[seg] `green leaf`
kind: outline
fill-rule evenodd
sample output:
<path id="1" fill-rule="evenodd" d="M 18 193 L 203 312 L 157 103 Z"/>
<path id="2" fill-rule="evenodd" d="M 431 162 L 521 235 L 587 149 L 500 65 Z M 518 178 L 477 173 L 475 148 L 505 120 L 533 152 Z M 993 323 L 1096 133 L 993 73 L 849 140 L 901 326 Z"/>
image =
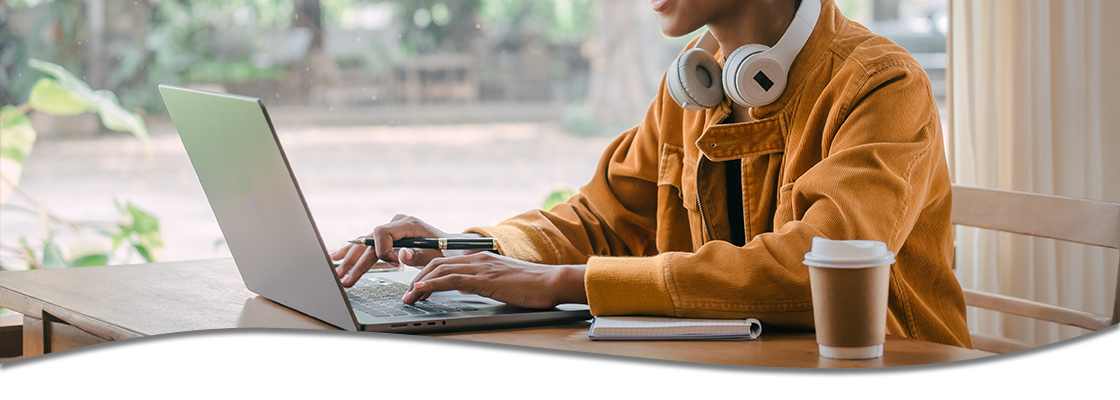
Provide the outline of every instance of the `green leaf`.
<path id="1" fill-rule="evenodd" d="M 546 199 L 544 203 L 543 209 L 548 210 L 557 204 L 562 203 L 566 201 L 575 194 L 571 189 L 563 188 L 552 191 Z"/>
<path id="2" fill-rule="evenodd" d="M 140 238 L 160 247 L 163 245 L 160 233 L 158 218 L 151 214 L 141 209 L 128 201 L 127 208 L 133 220 L 133 229 Z"/>
<path id="3" fill-rule="evenodd" d="M 78 267 L 95 266 L 102 266 L 108 264 L 109 258 L 107 254 L 90 254 L 72 261 L 70 265 Z"/>
<path id="4" fill-rule="evenodd" d="M 115 251 L 119 247 L 122 242 L 132 234 L 132 230 L 131 226 L 122 225 L 118 225 L 118 231 L 112 231 L 105 229 L 98 229 L 98 232 L 102 235 L 111 239 L 111 244 L 110 251 Z"/>
<path id="5" fill-rule="evenodd" d="M 0 109 L 0 145 L 0 158 L 6 158 L 21 164 L 26 160 L 37 138 L 37 134 L 32 125 L 29 118 L 24 114 L 18 114 L 15 107 L 8 105 Z M 8 176 L 9 179 L 18 178 Z"/>
<path id="6" fill-rule="evenodd" d="M 137 114 L 125 110 L 119 105 L 119 101 L 113 92 L 105 90 L 100 90 L 96 92 L 101 98 L 99 112 L 102 123 L 108 128 L 113 130 L 130 132 L 143 141 L 147 143 L 149 136 L 145 123 Z"/>
<path id="7" fill-rule="evenodd" d="M 134 245 L 149 262 L 155 262 L 156 258 L 155 254 L 164 246 L 159 226 L 159 221 L 157 217 L 141 209 L 130 202 L 127 202 L 125 207 L 132 222 L 131 230 L 136 233 L 137 243 Z"/>
<path id="8" fill-rule="evenodd" d="M 62 255 L 61 251 L 51 238 L 44 241 L 43 258 L 43 266 L 47 269 L 55 269 L 72 267 L 71 265 L 65 261 L 65 257 Z"/>
<path id="9" fill-rule="evenodd" d="M 59 65 L 35 59 L 28 59 L 28 66 L 51 76 L 59 88 L 70 93 L 72 99 L 81 102 L 87 110 L 99 113 L 103 124 L 110 129 L 130 132 L 144 143 L 150 158 L 152 152 L 148 133 L 144 121 L 136 114 L 126 110 L 121 107 L 115 95 L 105 90 L 94 91 L 84 82 Z"/>
<path id="10" fill-rule="evenodd" d="M 60 88 L 69 92 L 76 99 L 81 102 L 90 110 L 97 109 L 94 106 L 100 99 L 98 95 L 83 81 L 72 74 L 64 68 L 56 64 L 35 59 L 28 59 L 28 66 L 44 73 L 52 77 Z"/>
<path id="11" fill-rule="evenodd" d="M 37 138 L 37 134 L 25 113 L 28 108 L 27 106 L 15 107 L 9 105 L 0 108 L 0 174 L 3 178 L 0 182 L 0 205 L 6 204 L 9 197 L 15 192 L 15 188 L 19 183 L 23 167 L 23 163 L 29 155 Z"/>
<path id="12" fill-rule="evenodd" d="M 31 269 L 38 269 L 42 267 L 34 250 L 30 246 L 25 236 L 21 235 L 17 240 L 20 245 L 22 250 L 25 252 L 28 262 L 28 267 Z"/>
<path id="13" fill-rule="evenodd" d="M 133 232 L 131 226 L 119 225 L 120 231 L 109 236 L 112 240 L 111 247 L 111 251 L 116 251 L 120 244 L 131 236 Z"/>
<path id="14" fill-rule="evenodd" d="M 41 78 L 33 87 L 29 95 L 28 103 L 34 110 L 54 115 L 63 116 L 69 116 L 82 114 L 88 111 L 87 102 L 76 95 L 74 91 L 68 90 L 60 85 L 54 80 L 47 78 Z"/>
<path id="15" fill-rule="evenodd" d="M 11 105 L 6 105 L 0 108 L 0 127 L 5 129 L 11 126 L 18 125 L 16 124 L 30 123 L 30 121 L 26 114 L 27 109 L 24 107 L 18 107 Z"/>
<path id="16" fill-rule="evenodd" d="M 107 265 L 109 256 L 106 252 L 103 245 L 85 240 L 82 238 L 77 238 L 70 247 L 70 255 L 71 259 L 69 263 L 72 266 L 84 266 Z"/>
<path id="17" fill-rule="evenodd" d="M 136 251 L 149 263 L 153 263 L 157 262 L 156 258 L 152 254 L 150 250 L 147 247 L 140 244 L 134 244 L 133 246 Z"/>

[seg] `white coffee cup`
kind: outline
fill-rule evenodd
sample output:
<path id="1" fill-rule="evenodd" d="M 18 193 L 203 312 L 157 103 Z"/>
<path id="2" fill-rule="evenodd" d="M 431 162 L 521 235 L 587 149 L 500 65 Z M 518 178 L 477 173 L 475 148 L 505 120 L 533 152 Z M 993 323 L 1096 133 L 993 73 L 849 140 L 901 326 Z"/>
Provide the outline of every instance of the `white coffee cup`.
<path id="1" fill-rule="evenodd" d="M 864 359 L 882 357 L 886 322 L 890 267 L 896 260 L 883 242 L 860 240 L 844 240 L 838 241 L 814 237 L 811 252 L 806 254 L 804 263 L 809 267 L 816 335 L 821 356 L 837 359 Z"/>

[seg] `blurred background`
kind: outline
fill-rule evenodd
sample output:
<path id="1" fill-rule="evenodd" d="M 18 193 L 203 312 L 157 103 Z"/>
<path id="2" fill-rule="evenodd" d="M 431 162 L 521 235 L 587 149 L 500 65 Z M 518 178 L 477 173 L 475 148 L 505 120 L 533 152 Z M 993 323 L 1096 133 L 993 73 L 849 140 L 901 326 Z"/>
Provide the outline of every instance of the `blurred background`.
<path id="1" fill-rule="evenodd" d="M 666 39 L 660 32 L 656 15 L 643 0 L 449 0 L 196 0 L 12 0 L 0 2 L 0 105 L 24 113 L 33 129 L 29 142 L 8 124 L 3 130 L 9 158 L 2 171 L 9 191 L 0 208 L 0 267 L 6 270 L 229 257 L 221 233 L 158 94 L 157 84 L 171 84 L 259 97 L 265 102 L 327 247 L 332 249 L 401 213 L 415 215 L 448 232 L 487 225 L 562 198 L 589 180 L 602 151 L 613 137 L 641 120 L 668 65 L 692 36 Z M 844 14 L 907 48 L 926 68 L 940 105 L 944 106 L 948 15 L 944 0 L 836 0 Z M 60 113 L 37 107 L 32 92 L 45 73 L 28 65 L 31 58 L 59 65 L 93 90 L 111 91 L 120 107 L 141 119 L 144 130 L 115 131 L 97 112 Z"/>

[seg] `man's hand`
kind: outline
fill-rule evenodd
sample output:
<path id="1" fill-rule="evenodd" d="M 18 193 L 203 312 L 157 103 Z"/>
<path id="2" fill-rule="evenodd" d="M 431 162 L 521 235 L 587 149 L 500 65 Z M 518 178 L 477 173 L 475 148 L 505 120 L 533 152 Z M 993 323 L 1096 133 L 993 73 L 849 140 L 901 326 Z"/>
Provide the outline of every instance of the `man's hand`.
<path id="1" fill-rule="evenodd" d="M 584 281 L 585 266 L 558 266 L 535 264 L 487 252 L 462 256 L 445 257 L 432 260 L 417 276 L 413 282 L 411 289 L 401 300 L 409 305 L 427 298 L 434 292 L 452 290 L 473 293 L 516 306 L 528 308 L 547 308 L 564 303 L 587 303 Z"/>
<path id="2" fill-rule="evenodd" d="M 375 246 L 348 244 L 331 254 L 332 261 L 342 261 L 336 266 L 335 270 L 345 287 L 350 287 L 380 259 L 398 267 L 402 263 L 412 266 L 424 266 L 434 259 L 450 255 L 463 255 L 479 252 L 475 250 L 454 250 L 416 249 L 404 248 L 394 251 L 392 244 L 394 240 L 409 238 L 461 238 L 482 237 L 476 234 L 448 234 L 414 217 L 403 215 L 397 215 L 387 224 L 376 227 L 367 237 L 375 239 Z"/>

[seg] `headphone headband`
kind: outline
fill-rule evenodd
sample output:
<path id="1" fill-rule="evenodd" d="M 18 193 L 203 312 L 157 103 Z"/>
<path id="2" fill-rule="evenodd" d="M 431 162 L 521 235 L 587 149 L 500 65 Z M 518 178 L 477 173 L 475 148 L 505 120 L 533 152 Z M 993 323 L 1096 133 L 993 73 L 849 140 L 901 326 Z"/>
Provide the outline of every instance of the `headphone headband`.
<path id="1" fill-rule="evenodd" d="M 719 44 L 717 40 L 714 36 L 710 30 L 704 32 L 694 48 L 702 49 L 713 55 L 720 49 Z"/>
<path id="2" fill-rule="evenodd" d="M 782 37 L 767 54 L 786 68 L 786 73 L 796 56 L 804 46 L 812 32 L 819 17 L 821 6 L 820 2 L 816 0 L 803 0 L 793 20 Z"/>

